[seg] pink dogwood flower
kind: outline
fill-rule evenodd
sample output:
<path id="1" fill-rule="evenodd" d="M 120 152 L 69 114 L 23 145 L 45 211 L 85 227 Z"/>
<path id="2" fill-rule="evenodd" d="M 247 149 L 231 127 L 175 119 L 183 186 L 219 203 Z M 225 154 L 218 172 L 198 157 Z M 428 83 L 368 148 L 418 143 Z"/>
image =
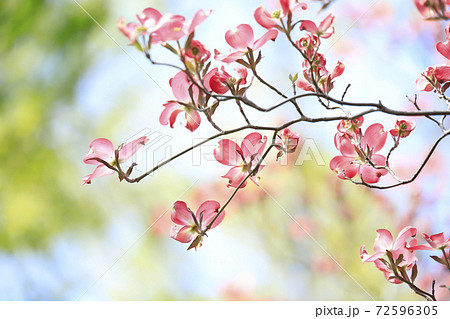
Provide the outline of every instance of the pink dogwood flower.
<path id="1" fill-rule="evenodd" d="M 367 128 L 364 135 L 359 138 L 346 133 L 336 133 L 335 138 L 335 145 L 342 155 L 334 157 L 330 163 L 330 168 L 338 174 L 338 178 L 345 179 L 350 179 L 354 177 L 358 174 L 363 182 L 368 183 L 377 183 L 381 177 L 388 173 L 387 169 L 375 168 L 371 163 L 377 166 L 386 166 L 386 158 L 382 155 L 376 153 L 382 149 L 386 141 L 387 135 L 382 125 L 378 123 L 372 125 Z"/>
<path id="2" fill-rule="evenodd" d="M 364 245 L 361 246 L 360 251 L 360 256 L 363 262 L 372 262 L 385 256 L 387 251 L 393 252 L 398 251 L 403 251 L 407 246 L 407 242 L 411 237 L 415 237 L 417 233 L 417 229 L 410 226 L 407 226 L 401 230 L 394 242 L 393 236 L 390 231 L 386 229 L 377 229 L 377 236 L 375 240 L 373 249 L 375 253 L 371 255 L 369 255 Z"/>
<path id="3" fill-rule="evenodd" d="M 215 59 L 222 62 L 227 63 L 233 62 L 237 60 L 246 54 L 249 50 L 256 51 L 258 50 L 265 44 L 270 40 L 275 40 L 278 35 L 278 31 L 273 29 L 268 31 L 260 38 L 255 41 L 254 38 L 254 34 L 253 30 L 251 26 L 247 24 L 239 24 L 235 31 L 228 30 L 225 35 L 226 42 L 233 48 L 229 54 L 222 54 L 217 50 L 215 50 Z"/>
<path id="4" fill-rule="evenodd" d="M 199 95 L 200 93 L 198 87 L 192 84 L 184 71 L 179 71 L 169 82 L 174 95 L 177 100 L 168 102 L 162 105 L 165 107 L 160 116 L 159 120 L 162 125 L 167 125 L 169 124 L 172 129 L 177 117 L 181 112 L 185 112 L 185 127 L 192 132 L 198 128 L 201 122 L 200 116 L 197 110 Z M 191 89 L 192 96 L 188 93 Z"/>
<path id="5" fill-rule="evenodd" d="M 182 201 L 176 201 L 174 204 L 171 214 L 171 219 L 176 225 L 172 226 L 170 232 L 170 236 L 179 242 L 186 243 L 192 242 L 188 249 L 194 248 L 196 249 L 202 246 L 203 237 L 207 231 L 216 227 L 222 222 L 225 216 L 225 211 L 222 211 L 219 215 L 220 205 L 217 201 L 206 201 L 202 203 L 195 214 L 188 208 L 186 203 Z"/>
<path id="6" fill-rule="evenodd" d="M 260 160 L 267 141 L 267 137 L 263 136 L 259 133 L 254 132 L 246 136 L 243 140 L 240 147 L 234 142 L 228 139 L 222 139 L 219 143 L 218 147 L 214 150 L 215 159 L 223 165 L 234 166 L 222 177 L 229 179 L 228 185 L 226 186 L 237 188 L 242 181 L 255 169 Z M 260 165 L 257 172 L 253 175 L 249 177 L 254 183 L 258 185 L 256 174 L 264 167 Z M 244 181 L 240 187 L 241 188 L 245 187 L 248 181 Z"/>
<path id="7" fill-rule="evenodd" d="M 205 76 L 203 80 L 205 88 L 209 91 L 214 92 L 218 94 L 224 94 L 230 90 L 230 87 L 234 87 L 236 85 L 244 85 L 248 82 L 246 80 L 248 73 L 247 69 L 244 67 L 239 65 L 234 69 L 237 73 L 239 77 L 234 77 L 225 71 L 225 67 L 223 65 L 220 70 L 217 67 L 210 70 Z"/>
<path id="8" fill-rule="evenodd" d="M 326 39 L 330 37 L 334 34 L 334 27 L 332 26 L 335 17 L 331 14 L 329 14 L 324 20 L 320 22 L 319 26 L 317 26 L 313 21 L 309 20 L 305 20 L 301 23 L 300 27 L 300 31 L 304 30 L 321 38 Z"/>
<path id="9" fill-rule="evenodd" d="M 296 46 L 304 53 L 307 58 L 312 59 L 316 53 L 317 50 L 319 45 L 319 39 L 316 35 L 308 33 L 305 36 L 296 41 Z"/>
<path id="10" fill-rule="evenodd" d="M 414 121 L 402 120 L 397 120 L 395 127 L 395 128 L 390 130 L 390 134 L 395 137 L 400 136 L 398 137 L 403 138 L 409 136 L 411 132 L 415 129 L 415 123 Z"/>
<path id="11" fill-rule="evenodd" d="M 388 251 L 392 256 L 394 263 L 402 255 L 402 260 L 397 266 L 403 268 L 406 270 L 410 270 L 416 262 L 415 251 L 408 247 L 408 241 L 411 237 L 415 237 L 418 229 L 408 226 L 401 230 L 395 241 L 390 231 L 385 229 L 381 229 L 377 230 L 378 235 L 375 241 L 373 249 L 375 253 L 373 255 L 369 255 L 364 244 L 360 249 L 360 256 L 363 263 L 368 262 L 373 262 L 378 269 L 383 272 L 385 277 L 388 281 L 397 284 L 401 284 L 400 280 L 396 279 L 393 270 L 386 265 L 386 259 L 384 259 Z"/>
<path id="12" fill-rule="evenodd" d="M 428 67 L 419 77 L 416 81 L 416 86 L 417 90 L 422 91 L 426 91 L 441 90 L 442 87 L 442 94 L 446 91 L 447 87 L 447 83 L 450 82 L 450 66 L 446 65 L 438 65 L 433 67 Z M 445 83 L 444 87 L 440 86 Z"/>
<path id="13" fill-rule="evenodd" d="M 450 237 L 446 240 L 442 231 L 441 233 L 435 234 L 430 236 L 424 233 L 422 233 L 422 237 L 427 241 L 427 245 L 416 245 L 412 247 L 411 248 L 411 249 L 416 250 L 442 250 L 447 248 L 450 247 Z"/>
<path id="14" fill-rule="evenodd" d="M 194 60 L 198 62 L 203 62 L 209 59 L 211 55 L 211 54 L 200 41 L 196 40 L 192 40 L 189 46 L 189 49 L 185 52 L 185 56 Z"/>
<path id="15" fill-rule="evenodd" d="M 146 143 L 149 141 L 149 137 L 143 136 L 132 141 L 120 147 L 116 150 L 113 145 L 112 142 L 104 138 L 99 138 L 94 140 L 89 144 L 90 152 L 83 157 L 83 162 L 87 164 L 97 165 L 94 172 L 82 178 L 82 185 L 86 184 L 90 184 L 92 179 L 97 177 L 109 175 L 113 174 L 115 171 L 106 166 L 102 161 L 106 162 L 113 167 L 116 167 L 131 158 L 133 154 Z M 118 152 L 118 164 L 116 158 L 116 152 Z"/>
<path id="16" fill-rule="evenodd" d="M 276 10 L 271 14 L 267 11 L 263 5 L 257 8 L 254 13 L 254 17 L 258 24 L 267 29 L 271 29 L 277 26 L 281 19 L 291 14 L 296 10 L 300 8 L 303 10 L 307 10 L 307 4 L 303 2 L 299 2 L 298 0 L 279 0 L 279 9 Z"/>
<path id="17" fill-rule="evenodd" d="M 278 133 L 277 136 L 275 146 L 279 151 L 277 155 L 277 160 L 283 155 L 289 153 L 294 153 L 299 143 L 300 137 L 298 133 L 294 132 L 287 128 Z"/>

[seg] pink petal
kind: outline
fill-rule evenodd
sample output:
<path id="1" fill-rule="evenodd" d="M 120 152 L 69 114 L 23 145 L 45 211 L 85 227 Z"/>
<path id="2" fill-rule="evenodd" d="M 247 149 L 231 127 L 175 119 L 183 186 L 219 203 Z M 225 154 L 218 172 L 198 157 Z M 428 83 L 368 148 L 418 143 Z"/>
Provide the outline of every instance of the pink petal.
<path id="1" fill-rule="evenodd" d="M 324 20 L 320 22 L 319 27 L 319 29 L 322 33 L 328 30 L 332 25 L 335 17 L 331 14 L 329 14 Z"/>
<path id="2" fill-rule="evenodd" d="M 202 223 L 201 221 L 202 227 L 204 230 L 211 222 L 215 217 L 217 213 L 220 208 L 220 204 L 216 201 L 205 201 L 198 209 L 196 215 L 198 221 L 200 221 L 201 214 L 202 216 L 203 214 Z M 224 212 L 221 213 L 221 214 L 215 221 L 211 228 L 211 229 L 217 226 L 223 220 L 224 216 Z"/>
<path id="3" fill-rule="evenodd" d="M 406 241 L 411 237 L 415 237 L 417 233 L 417 229 L 410 226 L 408 226 L 401 230 L 401 231 L 397 237 L 397 238 L 393 246 L 393 250 L 396 250 L 400 248 L 405 246 Z"/>
<path id="4" fill-rule="evenodd" d="M 165 108 L 162 112 L 159 119 L 160 123 L 160 124 L 165 125 L 170 124 L 170 128 L 171 126 L 172 128 L 177 116 L 180 112 L 184 111 L 184 107 L 181 105 L 175 102 L 168 102 L 163 105 Z"/>
<path id="5" fill-rule="evenodd" d="M 184 243 L 188 243 L 194 239 L 198 234 L 191 226 L 185 226 L 180 228 L 180 227 L 175 225 L 171 227 L 170 232 L 170 237 L 180 242 Z"/>
<path id="6" fill-rule="evenodd" d="M 211 92 L 212 90 L 210 84 L 211 79 L 219 72 L 217 67 L 215 67 L 207 72 L 203 79 L 203 84 L 206 90 L 210 91 Z"/>
<path id="7" fill-rule="evenodd" d="M 247 163 L 253 162 L 256 163 L 260 158 L 265 147 L 267 141 L 267 137 L 263 136 L 259 133 L 255 132 L 251 133 L 244 138 L 241 144 L 242 155 Z"/>
<path id="8" fill-rule="evenodd" d="M 230 166 L 234 166 L 242 164 L 242 157 L 241 155 L 242 151 L 240 147 L 234 142 L 228 139 L 223 139 L 218 143 L 219 145 L 214 150 L 214 156 L 216 160 L 222 164 Z"/>
<path id="9" fill-rule="evenodd" d="M 266 11 L 263 5 L 262 5 L 256 9 L 254 13 L 254 17 L 257 23 L 261 25 L 263 27 L 267 29 L 270 29 L 274 27 L 278 24 L 279 20 L 272 17 L 270 13 Z"/>
<path id="10" fill-rule="evenodd" d="M 305 20 L 301 23 L 300 27 L 300 31 L 306 30 L 306 31 L 311 33 L 313 34 L 317 34 L 319 30 L 317 26 L 313 21 L 309 20 Z"/>
<path id="11" fill-rule="evenodd" d="M 422 91 L 430 91 L 434 90 L 434 88 L 431 84 L 426 78 L 425 76 L 421 74 L 416 80 L 416 86 L 417 90 Z"/>
<path id="12" fill-rule="evenodd" d="M 190 109 L 186 111 L 186 128 L 192 132 L 196 130 L 199 126 L 201 122 L 201 118 L 198 112 L 194 109 Z"/>
<path id="13" fill-rule="evenodd" d="M 237 188 L 239 185 L 245 178 L 248 174 L 248 172 L 244 171 L 242 166 L 236 166 L 232 168 L 223 176 L 221 177 L 226 178 L 230 179 L 227 186 Z M 246 180 L 241 186 L 240 188 L 244 188 L 246 186 L 247 182 Z"/>
<path id="14" fill-rule="evenodd" d="M 444 65 L 437 65 L 439 66 L 435 66 L 435 74 L 436 78 L 440 83 L 444 83 L 450 81 L 450 66 Z"/>
<path id="15" fill-rule="evenodd" d="M 190 34 L 195 31 L 198 26 L 199 25 L 207 19 L 212 12 L 212 10 L 208 11 L 210 12 L 205 12 L 204 10 L 200 9 L 195 14 L 192 20 L 189 22 L 188 27 L 186 31 L 187 34 Z"/>
<path id="16" fill-rule="evenodd" d="M 293 12 L 297 10 L 299 8 L 303 9 L 301 10 L 305 10 L 309 7 L 308 6 L 307 4 L 303 2 L 299 2 L 299 0 L 290 0 L 290 2 L 294 2 L 290 4 L 290 11 Z"/>
<path id="17" fill-rule="evenodd" d="M 246 68 L 243 66 L 240 65 L 234 68 L 234 69 L 238 74 L 239 76 L 238 81 L 241 80 L 240 85 L 244 85 L 248 82 L 246 80 L 248 73 L 247 68 Z"/>
<path id="18" fill-rule="evenodd" d="M 387 174 L 387 170 L 383 169 L 377 169 L 372 166 L 369 164 L 365 164 L 360 166 L 359 173 L 361 178 L 365 183 L 369 183 L 370 184 L 379 182 L 380 178 L 385 175 Z"/>
<path id="19" fill-rule="evenodd" d="M 343 74 L 343 73 L 345 69 L 345 65 L 339 61 L 338 60 L 337 64 L 333 70 L 331 74 L 331 79 L 333 79 Z"/>
<path id="20" fill-rule="evenodd" d="M 175 223 L 179 225 L 182 225 L 195 226 L 195 224 L 192 213 L 191 212 L 188 208 L 186 203 L 182 201 L 179 201 L 175 202 L 171 212 L 171 220 Z"/>
<path id="21" fill-rule="evenodd" d="M 359 169 L 360 164 L 353 164 L 354 158 L 351 158 L 343 156 L 335 156 L 330 162 L 330 169 L 338 173 L 338 178 L 342 179 L 346 179 L 353 178 L 357 173 Z"/>
<path id="22" fill-rule="evenodd" d="M 313 86 L 308 82 L 302 79 L 298 79 L 295 84 L 296 84 L 296 86 L 303 90 L 308 91 L 316 92 Z"/>
<path id="23" fill-rule="evenodd" d="M 255 51 L 259 50 L 260 48 L 270 40 L 274 40 L 276 39 L 278 35 L 278 31 L 274 29 L 267 31 L 265 34 L 253 43 L 252 49 Z"/>
<path id="24" fill-rule="evenodd" d="M 215 51 L 215 57 L 214 55 L 215 60 L 225 63 L 229 63 L 227 64 L 234 62 L 243 56 L 246 52 L 246 50 L 244 51 L 236 51 L 229 54 L 220 54 L 216 49 Z"/>
<path id="25" fill-rule="evenodd" d="M 358 155 L 353 144 L 349 134 L 343 133 L 339 133 L 339 132 L 335 134 L 334 143 L 336 147 L 341 153 L 343 156 L 347 157 L 356 158 Z"/>
<path id="26" fill-rule="evenodd" d="M 102 164 L 100 164 L 94 169 L 93 173 L 84 177 L 83 177 L 81 185 L 90 184 L 92 179 L 98 177 L 109 175 L 113 174 L 115 172 Z"/>
<path id="27" fill-rule="evenodd" d="M 195 103 L 197 103 L 199 91 L 198 87 L 192 84 L 189 79 L 187 75 L 184 71 L 179 71 L 169 82 L 171 87 L 174 95 L 177 100 L 178 101 L 186 103 L 193 103 L 189 92 L 191 86 L 192 96 Z"/>
<path id="28" fill-rule="evenodd" d="M 241 24 L 237 26 L 236 31 L 228 30 L 225 36 L 226 41 L 233 49 L 247 51 L 247 48 L 252 46 L 254 38 L 253 30 L 250 25 L 246 24 Z"/>
<path id="29" fill-rule="evenodd" d="M 450 59 L 450 45 L 449 41 L 447 41 L 443 43 L 441 42 L 437 43 L 436 46 L 437 51 L 442 54 L 445 58 Z"/>
<path id="30" fill-rule="evenodd" d="M 100 163 L 92 158 L 99 158 L 109 163 L 114 160 L 115 156 L 115 149 L 111 141 L 105 138 L 99 138 L 94 140 L 89 144 L 89 148 L 92 149 L 90 153 L 84 156 L 83 161 L 84 163 L 97 165 Z"/>
<path id="31" fill-rule="evenodd" d="M 145 136 L 138 138 L 126 144 L 120 149 L 119 154 L 119 159 L 120 161 L 124 161 L 128 160 L 131 156 L 137 152 L 137 150 L 147 143 L 149 140 L 149 138 Z"/>
<path id="32" fill-rule="evenodd" d="M 366 151 L 367 146 L 371 149 L 373 153 L 375 153 L 382 149 L 382 148 L 385 144 L 387 137 L 388 133 L 384 131 L 383 125 L 379 124 L 380 123 L 376 123 L 371 125 L 365 130 L 364 136 L 361 140 L 361 145 L 364 151 Z"/>
<path id="33" fill-rule="evenodd" d="M 157 10 L 153 8 L 147 8 L 143 10 L 143 15 L 141 16 L 137 16 L 139 22 L 147 28 L 150 28 L 155 26 L 162 17 L 162 14 Z"/>
<path id="34" fill-rule="evenodd" d="M 376 240 L 375 238 L 374 246 L 373 248 L 375 252 L 386 252 L 386 250 L 390 250 L 392 249 L 393 239 L 392 235 L 390 231 L 385 229 L 378 229 L 377 232 L 378 234 Z"/>
<path id="35" fill-rule="evenodd" d="M 154 28 L 154 39 L 152 39 L 152 43 L 156 42 L 154 41 L 160 42 L 175 41 L 181 39 L 186 34 L 183 30 L 185 19 L 184 17 L 179 15 L 165 14 L 158 22 L 158 23 Z"/>

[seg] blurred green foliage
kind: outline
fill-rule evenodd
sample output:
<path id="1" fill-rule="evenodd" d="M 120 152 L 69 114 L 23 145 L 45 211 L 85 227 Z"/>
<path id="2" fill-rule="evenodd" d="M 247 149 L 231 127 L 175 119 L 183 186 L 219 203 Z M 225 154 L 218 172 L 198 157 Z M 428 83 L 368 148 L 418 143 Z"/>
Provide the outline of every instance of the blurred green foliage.
<path id="1" fill-rule="evenodd" d="M 91 34 L 99 30 L 93 22 L 79 7 L 69 1 L 53 1 L 37 0 L 11 1 L 0 2 L 0 78 L 0 159 L 3 167 L 0 171 L 0 247 L 9 251 L 19 247 L 44 247 L 53 235 L 66 229 L 84 224 L 94 225 L 101 221 L 95 211 L 96 204 L 87 196 L 77 191 L 79 177 L 75 173 L 73 162 L 68 162 L 63 155 L 63 151 L 53 145 L 55 131 L 51 127 L 52 117 L 61 107 L 68 107 L 73 96 L 74 86 L 89 65 L 91 57 L 84 44 Z M 103 1 L 90 1 L 89 9 L 100 21 L 105 15 Z"/>

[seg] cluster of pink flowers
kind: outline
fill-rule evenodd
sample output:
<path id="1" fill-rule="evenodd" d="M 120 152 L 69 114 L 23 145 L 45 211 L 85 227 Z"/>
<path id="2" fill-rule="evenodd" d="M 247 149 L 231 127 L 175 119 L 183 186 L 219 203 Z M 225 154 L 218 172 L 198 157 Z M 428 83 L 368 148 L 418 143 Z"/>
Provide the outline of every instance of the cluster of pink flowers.
<path id="1" fill-rule="evenodd" d="M 436 91 L 439 93 L 443 93 L 447 90 L 450 85 L 450 66 L 442 64 L 431 67 L 428 67 L 419 77 L 416 81 L 416 86 L 418 90 L 423 91 Z M 450 23 L 445 27 L 446 41 L 437 43 L 436 47 L 437 51 L 447 59 L 450 59 Z"/>
<path id="2" fill-rule="evenodd" d="M 386 280 L 392 283 L 399 284 L 406 282 L 413 283 L 417 274 L 417 268 L 409 278 L 406 272 L 412 269 L 416 265 L 417 259 L 414 253 L 418 250 L 436 250 L 442 252 L 442 256 L 430 256 L 437 262 L 450 269 L 450 238 L 446 240 L 443 233 L 436 234 L 430 236 L 424 233 L 421 235 L 426 242 L 424 245 L 418 245 L 418 241 L 414 238 L 417 233 L 417 229 L 409 226 L 401 230 L 395 241 L 390 231 L 385 229 L 377 229 L 378 234 L 375 240 L 373 249 L 375 254 L 370 255 L 367 251 L 365 245 L 362 245 L 360 249 L 360 256 L 363 263 L 368 262 L 373 262 L 375 266 L 384 273 Z"/>
<path id="3" fill-rule="evenodd" d="M 329 72 L 326 66 L 327 61 L 324 55 L 317 52 L 321 43 L 321 39 L 327 39 L 334 34 L 334 28 L 332 25 L 334 21 L 334 16 L 330 14 L 317 26 L 313 21 L 305 20 L 300 24 L 300 30 L 308 32 L 296 42 L 296 46 L 302 53 L 305 58 L 302 64 L 303 70 L 303 78 L 299 78 L 296 82 L 296 86 L 303 90 L 327 94 L 334 88 L 334 78 L 341 76 L 345 69 L 344 64 L 339 61 L 331 72 Z"/>
<path id="4" fill-rule="evenodd" d="M 330 163 L 330 169 L 336 172 L 338 177 L 342 179 L 351 179 L 358 175 L 364 183 L 377 183 L 381 177 L 388 174 L 386 157 L 378 153 L 385 145 L 388 133 L 384 129 L 383 125 L 379 123 L 371 124 L 363 134 L 361 127 L 364 121 L 364 117 L 360 117 L 353 120 L 342 120 L 337 127 L 338 132 L 335 135 L 334 143 L 337 149 L 341 152 L 341 156 L 335 156 Z M 390 134 L 397 139 L 397 144 L 399 138 L 407 137 L 415 127 L 415 122 L 406 120 L 398 120 L 394 128 L 390 130 Z"/>
<path id="5" fill-rule="evenodd" d="M 450 18 L 450 0 L 414 0 L 414 3 L 422 16 L 427 19 L 446 19 Z"/>
<path id="6" fill-rule="evenodd" d="M 325 56 L 318 52 L 322 41 L 331 37 L 335 31 L 333 24 L 335 18 L 331 13 L 318 24 L 310 20 L 300 20 L 293 22 L 293 16 L 296 11 L 307 9 L 307 5 L 299 0 L 279 0 L 277 9 L 270 14 L 263 5 L 255 10 L 254 17 L 257 23 L 265 29 L 260 37 L 255 36 L 255 30 L 248 24 L 241 24 L 225 33 L 225 40 L 230 48 L 229 52 L 222 53 L 216 49 L 211 53 L 204 44 L 195 38 L 195 32 L 198 26 L 206 20 L 212 11 L 198 10 L 190 21 L 183 16 L 169 13 L 164 14 L 153 8 L 146 8 L 137 17 L 137 21 L 127 23 L 123 17 L 117 21 L 118 28 L 128 39 L 130 43 L 145 53 L 146 57 L 153 63 L 150 51 L 154 45 L 159 45 L 176 55 L 182 66 L 175 66 L 178 71 L 169 81 L 174 98 L 164 103 L 159 119 L 160 124 L 174 127 L 177 120 L 181 119 L 184 127 L 192 133 L 198 129 L 204 116 L 223 136 L 223 132 L 214 122 L 212 117 L 220 102 L 234 98 L 240 109 L 252 80 L 248 79 L 249 73 L 271 88 L 256 72 L 256 68 L 262 57 L 261 48 L 271 40 L 275 41 L 280 33 L 284 33 L 292 44 L 291 31 L 295 28 L 301 32 L 301 36 L 295 43 L 295 47 L 302 55 L 302 77 L 295 76 L 290 78 L 299 89 L 327 95 L 334 87 L 334 80 L 343 74 L 345 67 L 339 60 L 333 69 L 328 70 Z M 400 119 L 388 133 L 379 122 L 371 125 L 364 132 L 361 128 L 364 121 L 363 116 L 352 120 L 343 120 L 338 124 L 334 142 L 341 154 L 330 161 L 330 168 L 342 179 L 352 179 L 358 175 L 363 183 L 376 183 L 390 171 L 387 158 L 379 153 L 385 145 L 388 134 L 392 135 L 396 148 L 401 138 L 408 137 L 415 127 L 415 122 Z M 273 147 L 278 151 L 276 159 L 296 151 L 301 137 L 286 126 L 274 130 L 274 139 L 266 149 L 267 137 L 255 132 L 248 134 L 239 145 L 230 139 L 221 139 L 214 151 L 214 157 L 219 163 L 231 167 L 223 177 L 228 180 L 227 187 L 235 188 L 233 195 L 250 180 L 258 186 L 259 174 L 264 167 L 263 159 Z M 191 243 L 188 249 L 200 247 L 207 232 L 220 224 L 225 216 L 225 209 L 229 201 L 222 208 L 217 201 L 204 201 L 194 215 L 185 202 L 177 201 L 172 209 L 172 220 L 175 224 L 170 231 L 171 237 L 180 242 Z M 117 172 L 120 180 L 129 178 L 136 163 L 132 163 L 124 173 L 121 166 L 143 145 L 150 140 L 144 136 L 115 149 L 108 139 L 96 139 L 89 145 L 91 152 L 83 158 L 85 163 L 97 165 L 93 173 L 83 178 L 83 184 L 89 184 L 93 178 Z M 407 228 L 394 243 L 389 231 L 380 230 L 376 245 L 376 254 L 369 256 L 362 247 L 363 261 L 372 261 L 391 278 L 387 264 L 382 262 L 387 250 L 394 259 L 404 258 L 396 266 L 409 270 L 416 261 L 411 243 L 405 244 L 405 239 L 415 235 L 415 229 Z M 417 81 L 417 88 L 427 91 L 434 90 L 445 91 L 450 80 L 450 66 L 436 66 L 427 70 Z M 446 27 L 447 42 L 438 43 L 437 50 L 445 57 L 450 59 L 450 25 Z M 433 4 L 443 1 L 415 1 L 421 13 L 433 9 L 435 14 L 441 14 Z M 246 122 L 251 123 L 241 109 Z"/>

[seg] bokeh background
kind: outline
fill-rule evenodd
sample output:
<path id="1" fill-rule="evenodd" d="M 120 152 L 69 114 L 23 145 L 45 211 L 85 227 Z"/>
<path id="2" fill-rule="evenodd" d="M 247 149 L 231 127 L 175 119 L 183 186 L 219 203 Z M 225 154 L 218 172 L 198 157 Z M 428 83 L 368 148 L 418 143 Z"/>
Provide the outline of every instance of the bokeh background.
<path id="1" fill-rule="evenodd" d="M 160 1 L 79 0 L 79 5 L 73 0 L 8 0 L 0 2 L 0 183 L 0 300 L 371 300 L 419 300 L 405 286 L 389 284 L 371 264 L 360 264 L 359 246 L 365 244 L 371 249 L 378 228 L 387 228 L 396 233 L 409 224 L 428 234 L 444 231 L 449 237 L 449 141 L 444 141 L 420 178 L 411 185 L 387 191 L 375 191 L 338 180 L 328 166 L 329 160 L 338 153 L 333 144 L 335 124 L 300 124 L 292 128 L 317 148 L 317 152 L 290 156 L 287 166 L 275 163 L 275 153 L 261 174 L 261 183 L 270 195 L 249 184 L 228 208 L 224 222 L 210 233 L 199 251 L 186 251 L 187 246 L 169 238 L 171 204 L 177 200 L 185 200 L 193 210 L 204 200 L 215 199 L 223 203 L 232 191 L 221 177 L 228 169 L 210 158 L 216 140 L 197 152 L 183 156 L 137 184 L 119 183 L 115 175 L 97 179 L 90 185 L 80 186 L 81 178 L 94 168 L 81 162 L 90 142 L 97 137 L 107 137 L 117 145 L 143 134 L 148 134 L 155 142 L 137 155 L 141 172 L 168 154 L 173 154 L 212 134 L 213 130 L 204 124 L 193 135 L 179 124 L 173 129 L 159 125 L 158 119 L 164 102 L 172 98 L 168 80 L 175 74 L 173 70 L 150 65 L 116 28 L 116 19 L 122 15 L 130 22 L 145 6 L 190 17 L 199 9 L 213 9 L 213 13 L 195 33 L 209 49 L 227 50 L 224 33 L 240 23 L 250 23 L 259 37 L 264 31 L 251 16 L 262 0 L 237 1 L 204 0 Z M 322 45 L 331 66 L 339 59 L 346 65 L 346 72 L 337 81 L 334 93 L 339 98 L 348 83 L 352 84 L 346 98 L 356 101 L 382 101 L 393 108 L 406 109 L 412 108 L 405 96 L 417 94 L 414 81 L 426 67 L 445 62 L 434 49 L 435 42 L 444 40 L 444 23 L 424 21 L 410 1 L 337 0 L 325 11 L 318 13 L 321 4 L 310 0 L 310 9 L 300 15 L 319 21 L 330 12 L 336 15 L 336 34 Z M 283 91 L 289 88 L 288 74 L 300 71 L 302 60 L 281 36 L 276 42 L 265 45 L 261 74 Z M 402 177 L 411 176 L 440 130 L 419 118 L 416 131 L 399 148 L 392 163 Z M 427 253 L 420 253 L 418 286 L 429 288 L 434 277 L 438 284 L 450 284 L 449 274 L 430 262 Z M 259 124 L 279 123 L 296 115 L 287 105 L 276 113 L 263 116 L 250 112 L 251 119 Z M 225 128 L 240 124 L 234 105 L 225 104 L 217 112 L 217 121 Z M 279 101 L 256 82 L 249 96 L 266 107 Z M 430 93 L 421 93 L 418 100 L 423 107 L 441 108 L 446 107 Z M 320 114 L 321 108 L 314 99 L 300 101 L 307 114 Z M 366 116 L 366 125 L 379 121 L 389 128 L 395 123 L 394 117 Z M 175 61 L 164 51 L 155 47 L 154 56 L 157 61 Z M 439 299 L 450 299 L 450 294 L 439 287 Z M 264 2 L 272 10 L 272 0 Z M 248 132 L 232 136 L 239 139 Z"/>

